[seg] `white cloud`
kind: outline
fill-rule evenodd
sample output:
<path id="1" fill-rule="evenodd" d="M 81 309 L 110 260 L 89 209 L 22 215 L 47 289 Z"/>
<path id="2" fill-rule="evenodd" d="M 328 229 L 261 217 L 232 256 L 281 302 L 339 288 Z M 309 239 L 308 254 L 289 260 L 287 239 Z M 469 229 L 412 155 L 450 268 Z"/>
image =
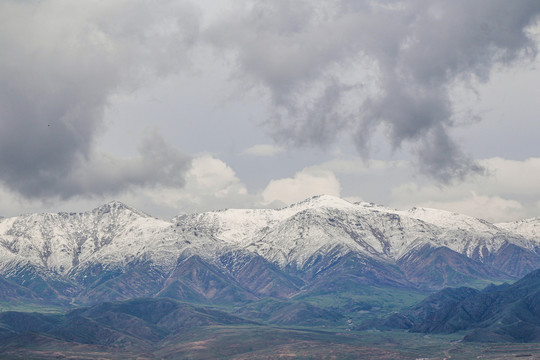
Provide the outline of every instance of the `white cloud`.
<path id="1" fill-rule="evenodd" d="M 509 218 L 520 219 L 527 217 L 526 208 L 518 201 L 509 199 L 505 199 L 499 196 L 492 196 L 478 195 L 473 192 L 468 196 L 458 200 L 445 202 L 429 201 L 418 205 L 424 207 L 436 208 L 470 215 L 479 218 L 495 222 L 502 222 L 508 220 Z"/>
<path id="2" fill-rule="evenodd" d="M 487 168 L 491 176 L 486 177 L 486 183 L 484 184 L 486 191 L 494 191 L 533 196 L 540 196 L 540 187 L 537 185 L 540 184 L 540 158 L 530 158 L 521 161 L 517 160 L 509 160 L 498 157 L 481 161 L 483 165 Z"/>
<path id="3" fill-rule="evenodd" d="M 540 189 L 538 185 L 540 181 L 540 158 L 530 158 L 522 161 L 497 158 L 492 158 L 479 161 L 490 173 L 486 176 L 477 176 L 446 186 L 438 186 L 431 184 L 421 184 L 413 181 L 393 187 L 391 191 L 392 205 L 398 207 L 404 207 L 421 206 L 437 208 L 462 213 L 492 221 L 508 221 L 537 216 L 540 214 Z"/>
<path id="4" fill-rule="evenodd" d="M 279 146 L 267 144 L 259 144 L 248 148 L 243 151 L 243 154 L 252 156 L 267 157 L 273 156 L 278 154 L 284 151 L 284 148 Z"/>
<path id="5" fill-rule="evenodd" d="M 165 217 L 171 217 L 180 213 L 206 211 L 234 207 L 253 207 L 254 197 L 249 195 L 245 186 L 236 175 L 233 169 L 221 160 L 209 155 L 202 155 L 193 159 L 191 168 L 185 174 L 185 185 L 181 187 L 168 186 L 170 187 L 142 188 L 138 191 L 127 195 L 129 203 L 139 206 L 153 214 L 158 213 Z"/>
<path id="6" fill-rule="evenodd" d="M 140 203 L 143 197 L 148 204 L 141 203 L 140 206 L 148 208 L 157 207 L 157 211 L 164 212 L 171 216 L 183 212 L 194 212 L 207 211 L 226 208 L 259 208 L 281 206 L 294 203 L 315 195 L 324 194 L 339 196 L 341 187 L 336 175 L 331 171 L 314 167 L 306 168 L 289 178 L 276 179 L 270 180 L 264 190 L 259 193 L 250 193 L 231 167 L 221 160 L 209 155 L 203 155 L 193 159 L 191 168 L 186 172 L 184 188 L 163 187 L 152 189 L 145 188 L 136 194 L 131 195 L 130 203 Z"/>
<path id="7" fill-rule="evenodd" d="M 173 182 L 154 186 L 130 186 L 114 197 L 155 216 L 169 218 L 181 213 L 207 211 L 226 208 L 256 208 L 281 206 L 304 200 L 312 195 L 325 194 L 343 197 L 351 201 L 378 201 L 385 196 L 383 204 L 398 208 L 409 208 L 415 206 L 437 208 L 466 214 L 494 222 L 502 222 L 538 216 L 540 212 L 540 158 L 532 158 L 521 161 L 492 158 L 479 161 L 489 170 L 489 176 L 477 176 L 445 186 L 435 185 L 424 178 L 412 177 L 406 161 L 373 161 L 366 163 L 358 158 L 338 159 L 307 167 L 290 177 L 270 180 L 261 192 L 249 192 L 243 181 L 227 163 L 207 153 L 193 158 L 191 167 L 185 172 L 185 187 Z M 21 213 L 49 211 L 84 211 L 111 200 L 105 196 L 89 198 L 76 197 L 69 200 L 31 201 L 0 187 L 0 215 L 12 216 Z"/>
<path id="8" fill-rule="evenodd" d="M 237 177 L 233 169 L 229 167 L 226 163 L 209 155 L 206 155 L 193 160 L 192 167 L 186 175 L 186 186 L 183 192 L 210 195 L 221 198 L 231 195 L 243 195 L 247 194 L 247 190 Z"/>
<path id="9" fill-rule="evenodd" d="M 276 201 L 280 201 L 289 204 L 301 201 L 311 196 L 322 194 L 340 196 L 340 185 L 339 181 L 333 172 L 324 170 L 309 169 L 309 168 L 296 173 L 294 177 L 275 180 L 271 180 L 262 193 L 264 203 L 268 204 Z"/>

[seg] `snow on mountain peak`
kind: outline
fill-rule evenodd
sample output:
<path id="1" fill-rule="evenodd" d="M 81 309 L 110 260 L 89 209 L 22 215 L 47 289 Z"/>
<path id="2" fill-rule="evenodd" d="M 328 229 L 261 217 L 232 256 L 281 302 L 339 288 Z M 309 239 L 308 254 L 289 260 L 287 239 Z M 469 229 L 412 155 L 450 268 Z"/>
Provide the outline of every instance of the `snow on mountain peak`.
<path id="1" fill-rule="evenodd" d="M 291 205 L 287 208 L 294 209 L 303 208 L 330 208 L 347 209 L 351 209 L 356 208 L 356 205 L 350 202 L 335 196 L 327 195 L 317 195 L 300 202 Z"/>
<path id="2" fill-rule="evenodd" d="M 515 233 L 527 238 L 535 239 L 537 243 L 537 246 L 540 246 L 540 217 L 536 217 L 534 218 L 526 219 L 513 222 L 501 223 L 494 224 L 499 228 Z"/>
<path id="3" fill-rule="evenodd" d="M 117 200 L 114 200 L 110 202 L 100 206 L 96 208 L 91 211 L 92 213 L 103 214 L 111 213 L 112 214 L 117 214 L 123 212 L 128 212 L 136 214 L 143 217 L 151 217 L 151 216 L 141 211 L 131 207 Z"/>
<path id="4" fill-rule="evenodd" d="M 248 244 L 258 236 L 267 229 L 303 211 L 322 209 L 337 209 L 346 210 L 355 209 L 356 205 L 336 197 L 327 195 L 319 195 L 280 209 L 229 209 L 196 214 L 179 216 L 173 219 L 173 223 L 182 224 L 183 228 L 212 236 L 225 241 L 230 244 Z"/>
<path id="5" fill-rule="evenodd" d="M 430 208 L 418 207 L 414 207 L 406 211 L 400 211 L 401 214 L 429 223 L 434 224 L 442 228 L 468 230 L 481 231 L 496 232 L 500 229 L 484 220 L 476 218 L 466 215 L 448 211 Z"/>
<path id="6" fill-rule="evenodd" d="M 293 265 L 302 266 L 319 255 L 332 254 L 339 257 L 348 252 L 360 253 L 389 261 L 395 261 L 412 249 L 423 245 L 444 246 L 470 257 L 495 251 L 509 241 L 533 250 L 538 242 L 519 242 L 526 237 L 530 239 L 540 233 L 540 220 L 525 222 L 519 226 L 529 230 L 519 230 L 517 225 L 497 226 L 476 218 L 446 211 L 426 208 L 414 208 L 407 211 L 400 211 L 369 203 L 352 203 L 330 195 L 319 195 L 281 209 L 232 209 L 179 216 L 171 222 L 157 219 L 117 201 L 113 201 L 86 213 L 34 214 L 0 220 L 0 256 L 28 260 L 46 269 L 63 273 L 94 264 L 118 266 L 137 259 L 150 259 L 159 267 L 168 268 L 174 266 L 179 256 L 188 252 L 212 260 L 227 252 L 235 251 L 256 253 L 281 266 Z"/>

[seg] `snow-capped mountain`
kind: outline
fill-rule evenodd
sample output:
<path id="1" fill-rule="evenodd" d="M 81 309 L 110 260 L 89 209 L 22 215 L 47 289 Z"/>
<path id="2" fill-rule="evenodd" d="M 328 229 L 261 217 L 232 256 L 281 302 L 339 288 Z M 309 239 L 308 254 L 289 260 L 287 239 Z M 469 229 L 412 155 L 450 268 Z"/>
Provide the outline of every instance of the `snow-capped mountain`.
<path id="1" fill-rule="evenodd" d="M 213 298 L 220 296 L 242 299 L 270 294 L 286 297 L 322 281 L 335 282 L 336 276 L 360 284 L 387 284 L 395 286 L 437 287 L 480 279 L 502 279 L 520 276 L 540 266 L 540 221 L 534 219 L 508 224 L 493 224 L 464 215 L 433 209 L 417 208 L 401 211 L 367 203 L 352 203 L 332 196 L 317 196 L 282 209 L 234 209 L 179 216 L 170 221 L 160 220 L 118 202 L 112 202 L 85 213 L 33 214 L 0 219 L 0 275 L 9 281 L 36 291 L 46 297 L 83 298 L 89 301 L 93 297 L 124 298 L 135 295 L 154 295 L 160 293 L 178 297 Z M 219 293 L 214 284 L 221 284 Z"/>
<path id="2" fill-rule="evenodd" d="M 498 228 L 503 229 L 509 232 L 520 235 L 525 239 L 528 239 L 531 247 L 538 246 L 540 243 L 540 217 L 536 217 L 534 218 L 528 219 L 507 223 L 501 223 L 495 224 Z"/>

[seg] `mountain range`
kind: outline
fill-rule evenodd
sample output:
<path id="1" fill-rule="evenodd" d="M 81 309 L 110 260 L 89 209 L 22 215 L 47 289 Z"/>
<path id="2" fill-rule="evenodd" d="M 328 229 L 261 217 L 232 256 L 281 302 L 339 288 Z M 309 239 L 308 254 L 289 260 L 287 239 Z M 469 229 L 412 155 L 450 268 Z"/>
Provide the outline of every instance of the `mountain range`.
<path id="1" fill-rule="evenodd" d="M 486 355 L 486 342 L 534 342 L 540 339 L 538 303 L 540 256 L 540 218 L 497 224 L 456 213 L 419 207 L 404 211 L 368 203 L 354 203 L 324 194 L 281 209 L 233 209 L 178 216 L 167 222 L 115 201 L 83 213 L 32 214 L 0 219 L 0 353 L 3 358 L 16 359 L 47 358 L 130 359 L 223 358 L 236 359 L 289 357 L 312 358 L 373 358 L 404 359 L 457 355 L 466 358 Z M 540 350 L 533 344 L 518 351 L 513 345 L 501 348 L 499 343 L 489 351 L 524 356 Z M 362 331 L 374 329 L 402 329 L 382 332 Z M 465 341 L 455 342 L 465 332 Z"/>
<path id="2" fill-rule="evenodd" d="M 169 221 L 158 219 L 116 201 L 82 213 L 32 214 L 0 219 L 0 301 L 22 300 L 32 302 L 90 305 L 105 301 L 127 300 L 138 297 L 166 298 L 208 304 L 243 304 L 267 298 L 280 299 L 355 290 L 371 286 L 432 291 L 448 286 L 479 284 L 516 279 L 540 267 L 540 218 L 496 224 L 464 215 L 435 209 L 419 208 L 401 211 L 369 203 L 353 203 L 323 194 L 281 209 L 233 209 L 178 216 Z"/>

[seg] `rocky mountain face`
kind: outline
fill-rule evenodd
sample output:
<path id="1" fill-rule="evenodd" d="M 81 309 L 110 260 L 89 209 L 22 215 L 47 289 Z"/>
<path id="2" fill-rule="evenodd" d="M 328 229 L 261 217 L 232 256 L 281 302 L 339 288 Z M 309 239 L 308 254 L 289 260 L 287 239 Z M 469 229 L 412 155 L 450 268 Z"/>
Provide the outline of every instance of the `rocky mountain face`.
<path id="1" fill-rule="evenodd" d="M 179 216 L 170 221 L 157 219 L 118 202 L 113 202 L 83 213 L 35 214 L 0 219 L 0 286 L 9 290 L 2 295 L 46 301 L 85 303 L 128 299 L 142 296 L 165 297 L 202 303 L 243 303 L 268 297 L 289 298 L 298 294 L 350 291 L 362 286 L 385 286 L 412 289 L 439 289 L 448 285 L 458 285 L 487 280 L 504 280 L 515 279 L 540 267 L 540 219 L 533 219 L 509 224 L 493 224 L 463 215 L 438 210 L 415 208 L 408 211 L 400 211 L 366 203 L 352 203 L 331 196 L 318 196 L 282 209 L 234 209 Z"/>

